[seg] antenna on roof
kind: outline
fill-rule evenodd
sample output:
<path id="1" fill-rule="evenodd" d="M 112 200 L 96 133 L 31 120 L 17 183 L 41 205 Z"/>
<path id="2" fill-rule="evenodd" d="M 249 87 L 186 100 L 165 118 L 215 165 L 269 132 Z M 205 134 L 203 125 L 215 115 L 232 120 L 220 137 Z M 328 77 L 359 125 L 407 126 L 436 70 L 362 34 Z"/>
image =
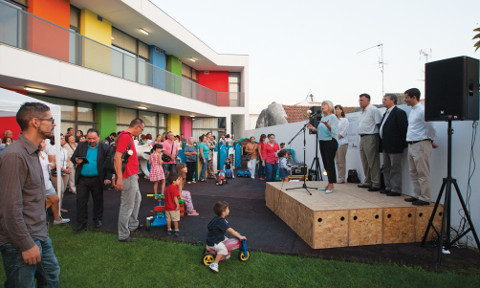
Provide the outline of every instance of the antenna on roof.
<path id="1" fill-rule="evenodd" d="M 310 101 L 308 102 L 314 102 L 313 99 L 314 95 L 312 94 L 312 90 L 310 89 L 306 97 L 305 96 L 305 101 L 308 101 L 308 98 L 310 98 Z"/>

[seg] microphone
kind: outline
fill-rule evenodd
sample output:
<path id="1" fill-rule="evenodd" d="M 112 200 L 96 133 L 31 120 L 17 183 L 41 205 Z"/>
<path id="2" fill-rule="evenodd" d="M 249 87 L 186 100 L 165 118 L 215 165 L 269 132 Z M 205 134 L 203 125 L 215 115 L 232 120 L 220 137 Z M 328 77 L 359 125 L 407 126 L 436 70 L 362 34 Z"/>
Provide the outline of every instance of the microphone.
<path id="1" fill-rule="evenodd" d="M 309 117 L 313 117 L 318 115 L 319 113 L 320 112 L 316 112 L 312 114 L 312 111 L 310 110 L 308 110 L 307 113 L 309 116 Z"/>

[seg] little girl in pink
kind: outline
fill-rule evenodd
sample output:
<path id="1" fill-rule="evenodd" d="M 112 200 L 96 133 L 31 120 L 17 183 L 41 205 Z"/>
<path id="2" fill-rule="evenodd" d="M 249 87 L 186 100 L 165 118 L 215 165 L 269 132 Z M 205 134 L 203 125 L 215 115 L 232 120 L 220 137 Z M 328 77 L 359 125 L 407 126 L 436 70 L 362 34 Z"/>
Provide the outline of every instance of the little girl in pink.
<path id="1" fill-rule="evenodd" d="M 162 167 L 163 162 L 161 158 L 162 145 L 160 144 L 155 144 L 151 150 L 151 156 L 150 154 L 149 164 L 151 165 L 150 174 L 149 178 L 151 182 L 154 182 L 154 194 L 158 194 L 158 184 L 160 180 L 161 182 L 161 193 L 159 194 L 164 194 L 165 186 L 165 176 L 164 171 Z"/>

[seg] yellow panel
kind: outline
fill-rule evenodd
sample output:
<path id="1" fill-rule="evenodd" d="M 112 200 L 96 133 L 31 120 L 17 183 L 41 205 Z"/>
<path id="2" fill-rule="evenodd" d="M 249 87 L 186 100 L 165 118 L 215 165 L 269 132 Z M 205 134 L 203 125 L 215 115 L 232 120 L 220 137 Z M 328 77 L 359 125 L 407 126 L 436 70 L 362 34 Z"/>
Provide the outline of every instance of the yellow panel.
<path id="1" fill-rule="evenodd" d="M 111 22 L 100 18 L 94 13 L 88 10 L 84 9 L 81 12 L 80 31 L 82 35 L 101 43 L 107 46 L 111 47 L 111 37 L 112 33 Z M 111 49 L 88 39 L 83 39 L 83 66 L 99 71 L 110 74 L 111 70 Z"/>
<path id="2" fill-rule="evenodd" d="M 107 20 L 102 18 L 100 22 L 98 15 L 88 10 L 84 9 L 81 12 L 80 33 L 85 36 L 103 44 L 109 46 L 111 46 L 112 27 L 111 22 Z"/>
<path id="3" fill-rule="evenodd" d="M 172 131 L 174 135 L 180 135 L 180 123 L 181 123 L 180 119 L 180 115 L 176 114 L 169 114 L 167 118 L 167 129 L 168 131 Z"/>

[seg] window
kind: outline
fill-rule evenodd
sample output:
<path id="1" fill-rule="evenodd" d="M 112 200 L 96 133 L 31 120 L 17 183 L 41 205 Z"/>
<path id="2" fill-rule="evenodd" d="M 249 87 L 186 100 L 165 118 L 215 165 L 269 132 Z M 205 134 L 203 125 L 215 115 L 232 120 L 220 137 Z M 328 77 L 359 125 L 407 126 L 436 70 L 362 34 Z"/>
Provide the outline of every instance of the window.
<path id="1" fill-rule="evenodd" d="M 80 9 L 76 8 L 76 7 L 71 5 L 70 8 L 70 29 L 75 31 L 75 32 L 79 33 L 80 29 Z"/>
<path id="2" fill-rule="evenodd" d="M 154 112 L 125 108 L 121 107 L 117 107 L 117 131 L 127 130 L 132 119 L 137 118 L 137 117 L 141 119 L 145 122 L 145 128 L 142 134 L 151 134 L 154 139 L 160 133 L 166 132 L 166 115 L 164 114 Z"/>
<path id="3" fill-rule="evenodd" d="M 240 94 L 241 90 L 240 81 L 241 74 L 237 72 L 232 72 L 230 73 L 229 74 L 229 106 L 240 106 Z"/>
<path id="4" fill-rule="evenodd" d="M 182 77 L 186 78 L 195 82 L 198 82 L 197 73 L 198 73 L 196 70 L 189 66 L 183 63 L 182 64 Z"/>
<path id="5" fill-rule="evenodd" d="M 218 141 L 220 135 L 226 132 L 225 126 L 226 120 L 225 118 L 200 118 L 192 118 L 192 135 L 197 142 L 200 136 L 209 132 L 212 132 L 212 134 L 216 139 Z"/>
<path id="6" fill-rule="evenodd" d="M 96 108 L 94 103 L 84 102 L 80 101 L 61 98 L 32 94 L 28 96 L 47 102 L 54 104 L 59 105 L 61 109 L 61 129 L 64 134 L 68 128 L 72 126 L 76 132 L 76 130 L 81 130 L 85 133 L 90 128 L 96 128 Z"/>
<path id="7" fill-rule="evenodd" d="M 112 45 L 114 45 L 118 47 L 128 51 L 136 55 L 137 53 L 137 43 L 136 39 L 125 33 L 117 29 L 112 27 Z"/>

